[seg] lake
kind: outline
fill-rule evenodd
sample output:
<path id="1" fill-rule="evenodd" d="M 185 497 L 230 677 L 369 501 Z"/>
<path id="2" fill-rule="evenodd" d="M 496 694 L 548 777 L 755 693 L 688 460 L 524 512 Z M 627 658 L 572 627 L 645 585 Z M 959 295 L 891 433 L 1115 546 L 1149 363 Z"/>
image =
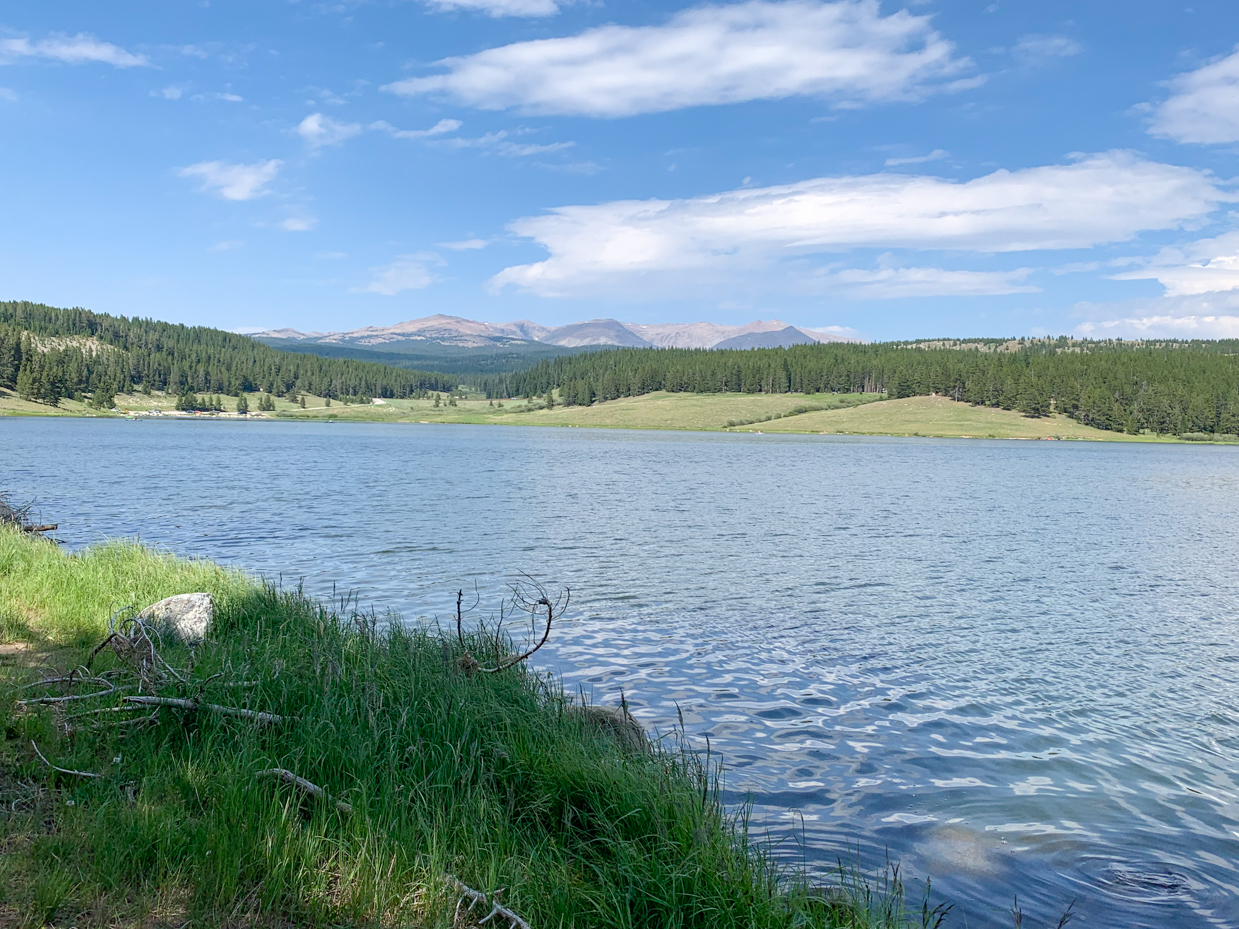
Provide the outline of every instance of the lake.
<path id="1" fill-rule="evenodd" d="M 909 876 L 932 878 L 935 897 L 956 903 L 947 926 L 1009 927 L 1012 897 L 1018 894 L 1028 927 L 1052 926 L 1074 898 L 1079 924 L 1106 929 L 1239 926 L 1239 447 L 670 433 L 510 427 L 0 419 L 0 488 L 21 500 L 33 497 L 70 547 L 120 535 L 241 566 L 320 596 L 353 591 L 363 605 L 400 611 L 409 622 L 448 618 L 460 587 L 494 607 L 519 571 L 572 589 L 572 609 L 538 658 L 573 690 L 614 706 L 622 692 L 647 726 L 668 730 L 681 710 L 690 735 L 724 761 L 728 801 L 753 803 L 754 832 L 778 841 L 779 854 L 823 870 L 843 856 L 873 868 L 889 853 Z"/>

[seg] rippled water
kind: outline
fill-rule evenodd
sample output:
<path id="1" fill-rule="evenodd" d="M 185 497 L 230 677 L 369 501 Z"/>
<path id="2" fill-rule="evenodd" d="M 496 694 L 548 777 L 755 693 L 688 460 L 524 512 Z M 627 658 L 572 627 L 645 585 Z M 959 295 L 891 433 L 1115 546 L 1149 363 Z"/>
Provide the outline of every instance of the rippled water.
<path id="1" fill-rule="evenodd" d="M 949 926 L 1009 926 L 1011 898 L 1018 893 L 1028 926 L 1053 925 L 1072 898 L 1085 927 L 1239 926 L 1239 683 L 1239 449 L 1222 447 L 657 433 L 493 427 L 0 419 L 0 488 L 35 497 L 70 545 L 126 535 L 246 567 L 326 595 L 334 586 L 412 619 L 448 613 L 456 588 L 477 586 L 494 601 L 518 570 L 573 587 L 574 610 L 544 662 L 600 702 L 615 703 L 622 688 L 644 722 L 666 728 L 681 707 L 691 733 L 725 759 L 730 800 L 753 797 L 755 821 L 782 841 L 781 851 L 823 868 L 855 848 L 867 865 L 889 854 L 956 904 Z"/>

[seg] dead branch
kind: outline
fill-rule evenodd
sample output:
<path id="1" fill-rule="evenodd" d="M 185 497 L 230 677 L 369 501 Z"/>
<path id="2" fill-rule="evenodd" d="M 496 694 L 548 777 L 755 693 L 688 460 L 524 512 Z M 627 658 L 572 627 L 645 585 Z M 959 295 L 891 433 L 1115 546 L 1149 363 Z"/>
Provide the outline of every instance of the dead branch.
<path id="1" fill-rule="evenodd" d="M 70 714 L 64 717 L 65 722 L 74 719 L 91 716 L 120 712 L 130 712 L 139 711 L 143 708 L 139 706 L 112 706 Z"/>
<path id="2" fill-rule="evenodd" d="M 332 802 L 336 809 L 345 814 L 351 814 L 353 810 L 352 806 L 345 801 L 337 799 L 333 801 L 324 789 L 286 769 L 278 768 L 271 768 L 257 772 L 256 777 L 273 777 L 294 787 L 304 793 L 324 801 Z"/>
<path id="3" fill-rule="evenodd" d="M 109 689 L 86 694 L 33 698 L 17 701 L 17 704 L 22 706 L 35 705 L 61 704 L 74 701 L 86 700 L 109 696 L 122 691 L 133 689 L 136 685 L 117 687 L 109 685 Z M 108 683 L 102 680 L 97 683 Z"/>
<path id="4" fill-rule="evenodd" d="M 50 768 L 55 771 L 68 775 L 90 778 L 103 778 L 102 774 L 86 772 L 63 768 L 52 764 L 42 753 L 35 742 L 31 739 L 31 745 L 39 759 Z"/>
<path id="5" fill-rule="evenodd" d="M 446 874 L 445 879 L 449 886 L 460 895 L 453 921 L 454 925 L 458 920 L 460 908 L 466 899 L 470 903 L 464 910 L 469 913 L 480 902 L 483 906 L 490 905 L 491 909 L 486 916 L 479 920 L 479 925 L 483 925 L 495 917 L 502 917 L 508 921 L 510 929 L 531 929 L 530 924 L 512 911 L 492 898 L 488 899 L 487 895 L 471 888 L 450 874 Z"/>
<path id="6" fill-rule="evenodd" d="M 286 717 L 275 714 L 207 703 L 189 699 L 137 695 L 123 697 L 125 702 L 147 706 L 164 706 L 193 711 L 201 709 L 221 715 L 240 717 L 264 724 L 278 724 L 286 721 Z"/>
<path id="7" fill-rule="evenodd" d="M 538 616 L 541 608 L 546 607 L 546 625 L 541 640 L 523 653 L 497 663 L 494 668 L 482 667 L 476 669 L 483 673 L 497 673 L 510 668 L 530 657 L 544 645 L 549 638 L 555 616 L 563 614 L 570 602 L 570 588 L 565 587 L 563 593 L 552 603 L 545 589 L 540 583 L 526 575 L 537 597 L 531 597 L 521 586 L 513 586 L 513 605 L 534 617 Z"/>

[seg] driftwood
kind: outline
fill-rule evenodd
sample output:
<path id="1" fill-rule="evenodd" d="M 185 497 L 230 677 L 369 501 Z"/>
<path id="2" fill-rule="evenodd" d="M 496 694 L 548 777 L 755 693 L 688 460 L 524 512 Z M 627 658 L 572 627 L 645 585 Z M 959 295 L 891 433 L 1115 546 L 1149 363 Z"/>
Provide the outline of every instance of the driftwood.
<path id="1" fill-rule="evenodd" d="M 467 899 L 469 903 L 464 912 L 470 912 L 479 902 L 484 906 L 490 905 L 490 909 L 487 915 L 479 920 L 479 925 L 484 925 L 496 917 L 500 917 L 508 921 L 509 929 L 533 929 L 528 922 L 509 909 L 485 894 L 469 887 L 457 878 L 449 874 L 444 877 L 449 886 L 460 895 L 453 921 L 454 926 L 458 921 L 461 907 Z"/>
<path id="2" fill-rule="evenodd" d="M 345 814 L 353 813 L 353 807 L 345 801 L 337 799 L 333 801 L 324 789 L 286 769 L 278 768 L 270 768 L 257 772 L 256 777 L 272 777 L 292 786 L 300 791 L 323 801 L 332 802 L 336 809 Z"/>
<path id="3" fill-rule="evenodd" d="M 22 531 L 33 533 L 40 533 L 57 530 L 59 524 L 44 524 L 42 525 L 28 525 L 22 526 Z"/>
<path id="4" fill-rule="evenodd" d="M 286 721 L 286 717 L 275 714 L 207 703 L 190 699 L 137 695 L 123 697 L 126 703 L 157 707 L 164 706 L 193 711 L 201 709 L 221 715 L 231 716 L 248 719 L 264 724 L 279 724 Z"/>

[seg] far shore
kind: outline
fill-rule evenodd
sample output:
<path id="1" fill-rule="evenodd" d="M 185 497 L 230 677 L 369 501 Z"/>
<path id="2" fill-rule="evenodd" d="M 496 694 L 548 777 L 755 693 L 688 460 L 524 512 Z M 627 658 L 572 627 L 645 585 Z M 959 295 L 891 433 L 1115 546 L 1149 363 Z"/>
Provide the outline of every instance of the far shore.
<path id="1" fill-rule="evenodd" d="M 161 393 L 118 395 L 114 409 L 100 411 L 81 401 L 65 400 L 57 407 L 20 399 L 10 391 L 0 391 L 0 416 L 54 416 L 143 419 L 203 419 L 264 421 L 433 423 L 794 434 L 819 434 L 1034 440 L 1234 444 L 1232 440 L 1149 434 L 1133 435 L 1089 427 L 1060 414 L 1033 419 L 1016 411 L 974 406 L 934 395 L 888 400 L 882 394 L 694 394 L 661 392 L 581 406 L 546 405 L 544 399 L 492 401 L 475 396 L 438 399 L 380 399 L 367 404 L 348 404 L 307 395 L 295 402 L 277 397 L 274 412 L 236 413 L 236 397 L 221 396 L 224 411 L 212 413 L 175 411 L 175 398 Z M 250 411 L 255 411 L 260 393 L 247 394 Z"/>

